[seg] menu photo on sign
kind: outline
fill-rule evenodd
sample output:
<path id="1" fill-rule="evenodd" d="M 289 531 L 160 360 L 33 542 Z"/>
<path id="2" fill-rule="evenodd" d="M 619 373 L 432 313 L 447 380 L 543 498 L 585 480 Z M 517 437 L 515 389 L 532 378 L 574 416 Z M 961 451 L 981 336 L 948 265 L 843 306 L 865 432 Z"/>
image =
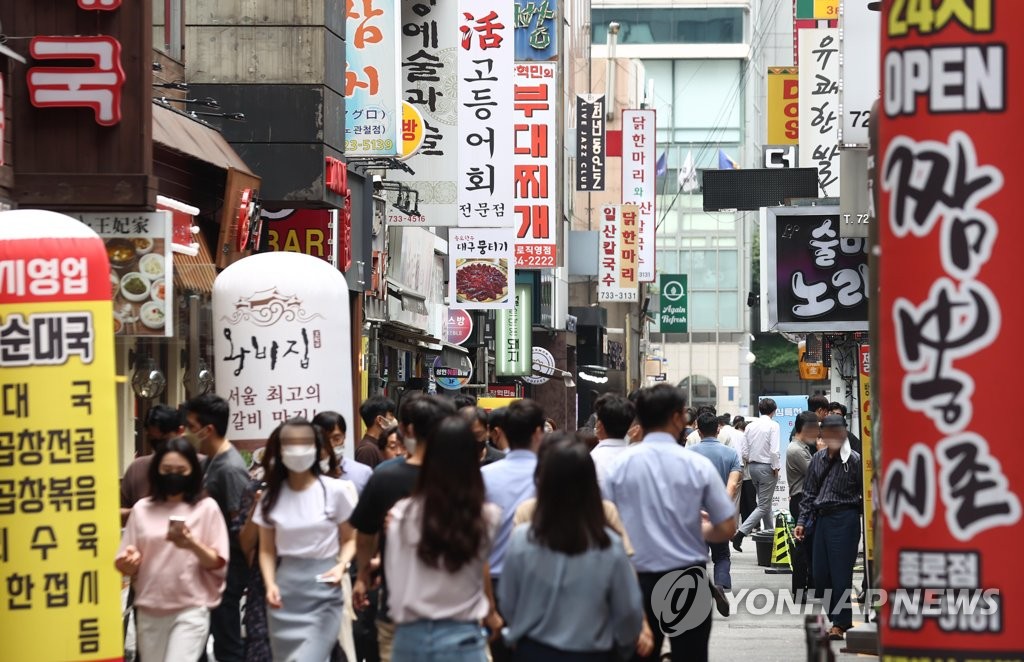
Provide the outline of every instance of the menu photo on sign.
<path id="1" fill-rule="evenodd" d="M 131 213 L 100 213 L 78 214 L 76 218 L 94 230 L 104 241 L 110 266 L 109 278 L 113 303 L 113 325 L 115 334 L 125 336 L 170 337 L 174 335 L 173 316 L 172 237 L 172 216 L 168 211 Z"/>
<path id="2" fill-rule="evenodd" d="M 514 248 L 514 229 L 478 229 L 460 228 L 451 230 L 449 238 L 449 307 L 460 309 L 508 309 L 514 306 L 514 290 L 513 285 L 515 277 Z"/>

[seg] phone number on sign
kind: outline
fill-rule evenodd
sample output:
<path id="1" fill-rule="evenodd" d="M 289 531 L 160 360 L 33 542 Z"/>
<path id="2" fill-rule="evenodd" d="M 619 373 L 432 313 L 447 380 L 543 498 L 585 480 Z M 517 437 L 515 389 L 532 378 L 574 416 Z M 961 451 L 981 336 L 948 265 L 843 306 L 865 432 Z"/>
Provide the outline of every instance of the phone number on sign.
<path id="1" fill-rule="evenodd" d="M 557 266 L 556 261 L 554 256 L 528 256 L 518 255 L 516 258 L 516 267 L 549 267 L 553 268 Z"/>
<path id="2" fill-rule="evenodd" d="M 346 140 L 345 145 L 346 151 L 372 151 L 389 150 L 394 147 L 394 141 L 390 139 L 368 139 L 354 140 Z"/>

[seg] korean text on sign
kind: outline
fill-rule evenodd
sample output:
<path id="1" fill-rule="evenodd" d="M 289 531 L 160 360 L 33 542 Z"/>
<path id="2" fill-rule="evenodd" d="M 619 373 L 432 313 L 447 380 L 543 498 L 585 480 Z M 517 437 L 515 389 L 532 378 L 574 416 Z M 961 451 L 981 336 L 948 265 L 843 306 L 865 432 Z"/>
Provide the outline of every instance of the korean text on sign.
<path id="1" fill-rule="evenodd" d="M 522 63 L 515 64 L 514 107 L 514 152 L 515 210 L 517 231 L 516 252 L 516 264 L 517 268 L 557 267 L 556 244 L 557 213 L 556 200 L 557 187 L 555 133 L 557 122 L 556 102 L 559 94 L 556 82 L 557 65 L 553 63 Z"/>
<path id="2" fill-rule="evenodd" d="M 657 220 L 655 211 L 656 189 L 656 114 L 654 110 L 624 110 L 622 116 L 622 204 L 636 204 L 638 211 L 638 221 L 639 227 L 637 241 L 638 263 L 638 282 L 653 282 L 655 278 L 655 237 Z"/>
<path id="3" fill-rule="evenodd" d="M 800 147 L 799 160 L 800 166 L 817 168 L 819 197 L 839 197 L 840 160 L 839 155 L 839 130 L 841 119 L 839 112 L 839 30 L 835 28 L 803 29 L 799 31 L 799 46 L 800 50 L 799 87 Z"/>

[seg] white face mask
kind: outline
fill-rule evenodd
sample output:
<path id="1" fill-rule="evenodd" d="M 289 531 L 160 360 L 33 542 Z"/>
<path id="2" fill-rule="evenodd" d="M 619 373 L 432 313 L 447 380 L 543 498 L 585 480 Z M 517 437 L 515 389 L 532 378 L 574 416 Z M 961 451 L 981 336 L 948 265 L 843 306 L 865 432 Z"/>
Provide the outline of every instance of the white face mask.
<path id="1" fill-rule="evenodd" d="M 316 448 L 312 445 L 283 447 L 281 451 L 282 461 L 286 468 L 295 473 L 302 473 L 308 471 L 313 465 L 316 460 Z"/>
<path id="2" fill-rule="evenodd" d="M 321 473 L 325 474 L 329 472 L 330 468 L 330 463 L 329 458 L 324 458 L 319 461 L 319 465 L 320 467 Z"/>
<path id="3" fill-rule="evenodd" d="M 344 446 L 338 446 L 333 448 L 333 452 L 336 458 L 338 459 L 339 463 L 342 461 L 344 452 Z"/>

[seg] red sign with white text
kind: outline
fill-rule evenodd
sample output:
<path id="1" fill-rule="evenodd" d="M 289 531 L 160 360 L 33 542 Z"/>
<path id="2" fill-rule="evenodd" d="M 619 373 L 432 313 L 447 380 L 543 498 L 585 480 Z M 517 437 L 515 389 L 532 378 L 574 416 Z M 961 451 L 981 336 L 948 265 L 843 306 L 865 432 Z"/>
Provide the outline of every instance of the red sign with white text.
<path id="1" fill-rule="evenodd" d="M 1006 427 L 1009 358 L 1018 355 L 1024 335 L 1024 316 L 1018 285 L 1024 228 L 1019 222 L 1020 156 L 1024 142 L 1020 128 L 1024 115 L 1024 41 L 1019 28 L 1024 20 L 1024 4 L 1018 0 L 933 1 L 923 2 L 884 2 L 882 20 L 882 91 L 878 147 L 881 345 L 873 361 L 880 378 L 880 503 L 884 516 L 882 535 L 882 586 L 889 594 L 880 619 L 883 660 L 1020 659 L 1024 646 L 1024 593 L 1019 564 L 1024 467 L 1014 426 Z"/>
<path id="2" fill-rule="evenodd" d="M 92 66 L 78 67 L 33 67 L 28 70 L 27 79 L 31 103 L 38 108 L 67 107 L 81 107 L 93 109 L 97 123 L 103 126 L 112 126 L 121 122 L 121 95 L 125 77 L 121 62 L 121 46 L 117 39 L 109 36 L 39 36 L 30 41 L 30 55 L 37 60 L 75 60 L 88 61 Z"/>
<path id="3" fill-rule="evenodd" d="M 557 209 L 556 202 L 557 186 L 555 132 L 557 121 L 556 104 L 559 92 L 557 84 L 557 65 L 553 62 L 518 62 L 515 66 L 514 101 L 514 136 L 515 210 L 517 231 L 515 254 L 517 268 L 552 268 L 557 266 Z"/>

